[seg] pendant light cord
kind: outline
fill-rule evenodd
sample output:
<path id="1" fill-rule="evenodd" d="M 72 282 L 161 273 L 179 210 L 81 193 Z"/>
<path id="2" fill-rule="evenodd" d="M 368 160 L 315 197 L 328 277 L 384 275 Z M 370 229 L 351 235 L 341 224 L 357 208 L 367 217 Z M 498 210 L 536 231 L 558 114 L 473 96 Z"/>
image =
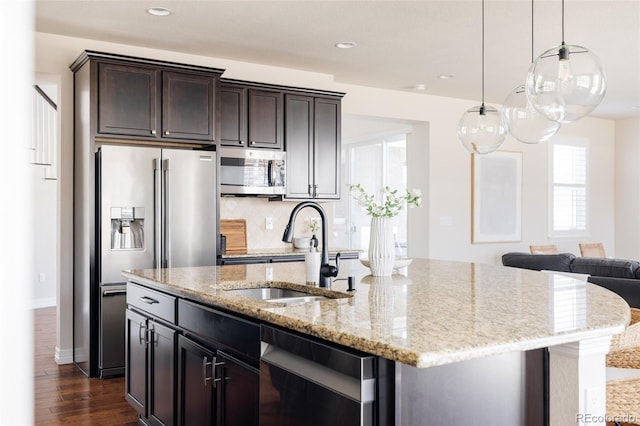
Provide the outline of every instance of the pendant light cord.
<path id="1" fill-rule="evenodd" d="M 484 6 L 485 2 L 486 1 L 482 0 L 482 47 L 481 51 L 482 55 L 482 71 L 481 75 L 482 79 L 482 109 L 484 109 L 485 89 L 485 75 L 484 77 L 485 69 L 485 22 L 484 24 L 485 19 L 484 14 L 485 13 Z M 481 110 L 481 115 L 483 112 Z"/>
<path id="2" fill-rule="evenodd" d="M 535 62 L 534 61 L 534 0 L 532 0 L 531 3 L 531 63 Z"/>
<path id="3" fill-rule="evenodd" d="M 562 3 L 562 11 L 561 15 L 562 19 L 562 27 L 561 25 L 562 31 L 562 45 L 566 44 L 565 43 L 565 20 L 564 16 L 565 12 L 564 0 L 562 0 L 561 5 Z"/>

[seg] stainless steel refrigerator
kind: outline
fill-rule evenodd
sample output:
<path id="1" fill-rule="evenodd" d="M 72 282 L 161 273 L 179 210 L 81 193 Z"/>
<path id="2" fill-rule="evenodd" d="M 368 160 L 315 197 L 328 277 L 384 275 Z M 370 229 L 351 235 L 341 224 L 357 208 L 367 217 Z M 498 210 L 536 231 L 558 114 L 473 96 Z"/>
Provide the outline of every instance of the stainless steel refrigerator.
<path id="1" fill-rule="evenodd" d="M 89 376 L 107 377 L 124 374 L 126 282 L 120 271 L 126 269 L 156 268 L 216 265 L 216 164 L 214 151 L 190 150 L 102 145 L 95 154 L 95 200 L 84 200 L 95 203 L 95 235 L 94 244 L 89 244 L 84 253 L 76 251 L 76 259 L 81 265 L 88 258 L 89 280 L 80 279 L 78 273 L 74 280 L 74 362 Z M 92 206 L 82 206 L 88 211 Z"/>

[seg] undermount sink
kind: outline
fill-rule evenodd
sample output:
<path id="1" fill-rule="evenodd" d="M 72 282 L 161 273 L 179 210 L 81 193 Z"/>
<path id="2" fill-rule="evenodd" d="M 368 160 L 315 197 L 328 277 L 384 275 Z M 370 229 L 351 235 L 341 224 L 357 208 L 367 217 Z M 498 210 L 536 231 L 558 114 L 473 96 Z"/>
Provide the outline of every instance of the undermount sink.
<path id="1" fill-rule="evenodd" d="M 262 300 L 267 302 L 291 304 L 325 300 L 330 299 L 328 297 L 285 288 L 258 288 L 240 289 L 226 290 L 227 292 L 250 298 Z"/>

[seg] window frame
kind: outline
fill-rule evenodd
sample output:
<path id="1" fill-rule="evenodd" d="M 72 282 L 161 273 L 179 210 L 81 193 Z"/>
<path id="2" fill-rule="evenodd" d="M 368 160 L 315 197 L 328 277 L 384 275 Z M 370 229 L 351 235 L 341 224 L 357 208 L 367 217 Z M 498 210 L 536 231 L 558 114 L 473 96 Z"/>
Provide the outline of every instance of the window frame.
<path id="1" fill-rule="evenodd" d="M 353 163 L 354 159 L 354 150 L 359 147 L 375 145 L 380 145 L 381 149 L 380 178 L 383 186 L 388 184 L 388 159 L 389 145 L 403 140 L 405 145 L 404 174 L 405 184 L 408 189 L 408 172 L 407 168 L 408 160 L 406 152 L 408 148 L 410 135 L 412 132 L 411 128 L 399 128 L 392 131 L 368 135 L 355 141 L 343 144 L 343 157 L 347 164 L 347 168 L 348 184 L 354 181 L 353 171 L 355 167 Z M 349 233 L 348 239 L 350 248 L 362 249 L 366 252 L 366 248 L 362 248 L 359 242 L 354 240 L 354 234 L 350 229 L 354 226 L 354 212 L 362 210 L 349 193 L 348 197 Z M 408 222 L 405 222 L 405 232 L 408 232 Z M 373 191 L 376 189 L 370 188 L 366 188 L 367 191 Z M 405 253 L 406 256 L 406 247 L 404 247 Z M 393 217 L 394 220 L 398 217 Z"/>
<path id="2" fill-rule="evenodd" d="M 589 171 L 590 153 L 588 140 L 583 138 L 573 138 L 571 139 L 561 139 L 549 142 L 548 155 L 548 234 L 549 238 L 570 238 L 585 237 L 589 236 L 590 230 L 590 184 Z M 554 190 L 557 186 L 579 188 L 584 188 L 585 192 L 585 229 L 561 230 L 554 229 L 554 210 L 555 206 L 554 197 Z M 554 147 L 560 145 L 585 148 L 585 181 L 583 185 L 577 184 L 557 184 L 554 180 Z"/>

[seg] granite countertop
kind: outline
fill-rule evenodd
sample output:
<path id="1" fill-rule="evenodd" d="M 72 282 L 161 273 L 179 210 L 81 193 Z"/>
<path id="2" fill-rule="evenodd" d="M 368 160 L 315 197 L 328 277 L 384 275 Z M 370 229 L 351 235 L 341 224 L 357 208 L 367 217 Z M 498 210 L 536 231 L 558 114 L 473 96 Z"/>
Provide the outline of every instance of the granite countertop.
<path id="1" fill-rule="evenodd" d="M 305 286 L 305 263 L 285 263 L 140 270 L 125 271 L 124 275 L 133 280 L 176 295 L 219 307 L 409 365 L 422 368 L 512 351 L 528 350 L 619 333 L 624 330 L 630 319 L 629 307 L 621 297 L 599 286 L 575 280 L 566 276 L 499 266 L 459 262 L 415 259 L 411 265 L 391 277 L 374 277 L 357 259 L 341 262 L 339 281 L 334 282 L 330 290 Z M 275 304 L 232 294 L 227 289 L 268 286 L 296 288 L 301 287 L 317 294 L 329 294 L 339 298 L 294 305 Z M 355 276 L 357 293 L 347 293 L 347 276 Z"/>
<path id="2" fill-rule="evenodd" d="M 254 249 L 247 249 L 246 253 L 227 253 L 219 255 L 222 258 L 259 257 L 274 256 L 290 256 L 303 255 L 309 251 L 309 249 L 296 249 L 292 246 L 289 247 Z M 353 249 L 337 248 L 333 249 L 331 248 L 328 250 L 330 254 L 341 253 L 341 254 L 348 253 L 354 253 L 359 254 L 363 250 Z"/>

